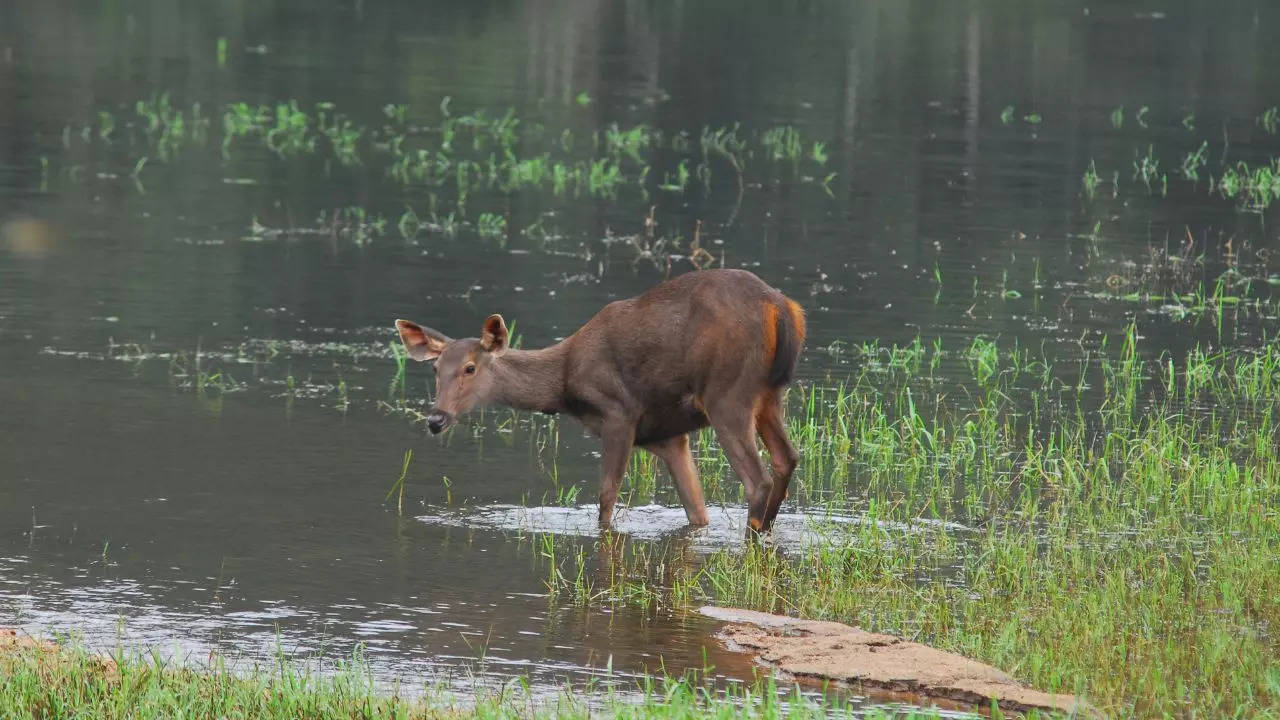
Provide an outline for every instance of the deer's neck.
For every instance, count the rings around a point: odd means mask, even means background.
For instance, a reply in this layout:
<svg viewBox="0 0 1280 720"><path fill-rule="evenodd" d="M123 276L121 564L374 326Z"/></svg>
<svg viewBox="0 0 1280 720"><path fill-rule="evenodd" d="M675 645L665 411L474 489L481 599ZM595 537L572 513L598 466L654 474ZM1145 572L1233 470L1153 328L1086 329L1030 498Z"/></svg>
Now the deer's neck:
<svg viewBox="0 0 1280 720"><path fill-rule="evenodd" d="M564 342L539 350L509 350L493 363L492 369L496 374L497 402L518 409L556 413L564 411L566 347Z"/></svg>

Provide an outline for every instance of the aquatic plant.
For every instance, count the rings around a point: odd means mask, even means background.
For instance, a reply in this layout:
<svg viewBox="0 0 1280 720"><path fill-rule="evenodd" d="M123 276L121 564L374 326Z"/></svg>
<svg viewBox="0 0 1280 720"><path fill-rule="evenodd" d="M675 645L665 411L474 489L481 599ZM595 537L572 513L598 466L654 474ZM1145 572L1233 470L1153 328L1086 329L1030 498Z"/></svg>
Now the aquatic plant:
<svg viewBox="0 0 1280 720"><path fill-rule="evenodd" d="M1133 180L1141 180L1150 192L1151 188L1151 182L1159 176L1159 161L1154 152L1154 146L1149 144L1145 154L1141 155L1135 149L1133 164Z"/></svg>
<svg viewBox="0 0 1280 720"><path fill-rule="evenodd" d="M507 223L506 218L500 215L488 213L481 213L477 222L477 232L482 238L495 239L500 239L505 237L507 229Z"/></svg>
<svg viewBox="0 0 1280 720"><path fill-rule="evenodd" d="M798 131L790 125L771 128L763 133L761 140L770 160L779 161L785 160L794 163L798 162L803 152L802 143Z"/></svg>
<svg viewBox="0 0 1280 720"><path fill-rule="evenodd" d="M1208 142L1204 141L1196 151L1187 153L1182 162L1181 171L1184 177L1195 182L1199 177L1199 170L1207 164L1206 154L1208 149Z"/></svg>
<svg viewBox="0 0 1280 720"><path fill-rule="evenodd" d="M1280 197L1280 159L1275 159L1270 164L1253 167L1242 161L1235 165L1224 168L1217 182L1217 189L1220 195L1226 198L1235 199L1241 208L1256 211L1264 210Z"/></svg>
<svg viewBox="0 0 1280 720"><path fill-rule="evenodd" d="M1278 127L1280 127L1280 108L1273 106L1262 113L1256 120L1257 124L1264 129L1267 133L1272 135L1276 134Z"/></svg>
<svg viewBox="0 0 1280 720"><path fill-rule="evenodd" d="M1100 179L1096 171L1096 166L1091 158L1089 167L1082 177L1082 187L1087 198L1092 199L1094 198Z"/></svg>
<svg viewBox="0 0 1280 720"><path fill-rule="evenodd" d="M384 499L384 502L390 499L392 495L397 495L397 515L403 516L403 501L404 487L407 474L413 455L413 449L407 449L404 455L401 472L398 478L393 484Z"/></svg>

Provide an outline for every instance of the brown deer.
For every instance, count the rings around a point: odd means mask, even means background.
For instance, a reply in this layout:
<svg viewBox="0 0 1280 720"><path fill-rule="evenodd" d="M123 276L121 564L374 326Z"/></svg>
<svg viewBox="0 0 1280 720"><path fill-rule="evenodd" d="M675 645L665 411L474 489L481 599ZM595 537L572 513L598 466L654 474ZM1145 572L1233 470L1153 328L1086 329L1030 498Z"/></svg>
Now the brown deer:
<svg viewBox="0 0 1280 720"><path fill-rule="evenodd" d="M507 326L499 314L486 318L480 337L455 340L404 319L395 323L408 354L417 361L436 360L436 401L426 420L432 434L440 433L459 416L477 406L490 403L576 417L604 442L598 518L603 529L610 525L614 506L633 448L639 446L661 458L668 468L691 525L706 525L709 521L699 478L690 451L689 433L710 425L746 491L749 533L768 531L785 497L798 457L785 432L781 394L793 376L805 334L805 318L799 305L748 271L725 269L694 272L669 280L636 297L610 303L571 336L544 350L510 350ZM757 432L770 453L773 478L764 471L754 439Z"/></svg>

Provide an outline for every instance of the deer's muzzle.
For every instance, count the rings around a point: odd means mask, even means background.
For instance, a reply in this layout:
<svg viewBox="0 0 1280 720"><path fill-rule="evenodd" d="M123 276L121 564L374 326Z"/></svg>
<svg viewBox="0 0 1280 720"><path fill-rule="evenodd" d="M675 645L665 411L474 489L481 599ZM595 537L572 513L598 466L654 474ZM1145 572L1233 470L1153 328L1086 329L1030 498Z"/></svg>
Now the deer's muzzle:
<svg viewBox="0 0 1280 720"><path fill-rule="evenodd" d="M438 409L434 408L427 417L426 422L428 428L432 434L438 434L453 420L449 414Z"/></svg>

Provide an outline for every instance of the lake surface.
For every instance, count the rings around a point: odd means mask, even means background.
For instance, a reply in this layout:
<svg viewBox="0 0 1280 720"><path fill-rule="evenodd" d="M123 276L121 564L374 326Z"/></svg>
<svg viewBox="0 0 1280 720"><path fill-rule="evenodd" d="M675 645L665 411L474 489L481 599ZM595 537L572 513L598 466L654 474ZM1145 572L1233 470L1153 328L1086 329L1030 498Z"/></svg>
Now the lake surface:
<svg viewBox="0 0 1280 720"><path fill-rule="evenodd" d="M1259 1L1214 8L1191 2L1082 4L1064 2L662 3L152 2L74 8L56 3L8 3L0 14L0 623L45 632L79 631L95 646L155 646L198 659L214 648L250 662L283 652L346 658L359 646L383 678L475 677L488 684L522 673L548 692L592 676L707 668L720 677L750 677L750 663L716 644L713 622L661 608L581 607L549 597L538 533L576 537L589 554L598 447L573 422L478 412L442 442L413 420L434 380L428 367L415 365L398 385L392 320L405 316L457 337L476 335L484 316L501 311L527 348L563 339L601 307L703 263L749 268L805 305L811 330L800 381L833 386L876 355L857 348L920 342L959 352L980 336L1054 360L1082 362L1135 322L1143 354L1255 344L1275 333L1276 229L1270 196L1221 184L1229 173L1274 166L1280 51L1273 38L1280 8ZM736 544L745 512L732 490L719 498L711 529L687 533L670 487L629 494L633 542L686 543L689 559ZM613 190L557 188L552 179L495 187L508 109L519 158L563 157L590 173L609 152L609 133L642 126L640 146L594 169L622 173ZM396 174L394 163L441 144L440 129L460 117L456 152L472 158L465 183ZM275 107L295 100L313 146L290 149ZM253 130L229 140L224 111L234 103L268 107ZM789 502L777 542L803 542L809 506ZM705 149L717 129L742 142L732 158ZM401 514L387 497L411 448ZM962 383L969 368L954 355L939 370ZM363 132L344 146L341 121Z"/></svg>

